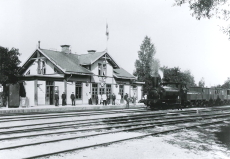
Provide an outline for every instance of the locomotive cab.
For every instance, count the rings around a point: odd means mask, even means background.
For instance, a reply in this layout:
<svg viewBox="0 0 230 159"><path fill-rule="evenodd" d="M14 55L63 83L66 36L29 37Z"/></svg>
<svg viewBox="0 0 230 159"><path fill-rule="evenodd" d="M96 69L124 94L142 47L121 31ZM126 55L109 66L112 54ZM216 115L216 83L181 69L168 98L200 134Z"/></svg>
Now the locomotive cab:
<svg viewBox="0 0 230 159"><path fill-rule="evenodd" d="M167 108L171 107L184 105L187 95L187 90L186 85L184 85L180 83L161 83L158 87L158 88L153 89L148 92L147 100L146 101L146 105L151 107L151 109L158 108Z"/></svg>

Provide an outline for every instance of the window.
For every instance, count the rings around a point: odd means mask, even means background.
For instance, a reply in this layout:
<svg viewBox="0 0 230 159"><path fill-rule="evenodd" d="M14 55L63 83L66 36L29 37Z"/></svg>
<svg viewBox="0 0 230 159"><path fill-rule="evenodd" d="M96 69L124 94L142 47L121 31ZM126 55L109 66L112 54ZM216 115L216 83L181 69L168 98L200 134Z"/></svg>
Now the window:
<svg viewBox="0 0 230 159"><path fill-rule="evenodd" d="M38 63L37 72L37 74L41 74L41 60L39 58L37 62Z"/></svg>
<svg viewBox="0 0 230 159"><path fill-rule="evenodd" d="M119 92L122 98L123 98L124 92L124 85L119 85Z"/></svg>
<svg viewBox="0 0 230 159"><path fill-rule="evenodd" d="M98 75L106 76L107 74L107 68L106 64L104 64L98 63Z"/></svg>
<svg viewBox="0 0 230 159"><path fill-rule="evenodd" d="M106 87L106 95L107 93L111 94L111 84L107 84Z"/></svg>
<svg viewBox="0 0 230 159"><path fill-rule="evenodd" d="M227 95L230 95L230 90L227 90Z"/></svg>
<svg viewBox="0 0 230 159"><path fill-rule="evenodd" d="M98 90L98 84L92 84L92 98L95 98Z"/></svg>
<svg viewBox="0 0 230 159"><path fill-rule="evenodd" d="M46 74L46 66L45 61L42 61L42 74Z"/></svg>
<svg viewBox="0 0 230 159"><path fill-rule="evenodd" d="M82 97L82 83L78 82L76 82L75 91L76 100L77 99L81 99Z"/></svg>
<svg viewBox="0 0 230 159"><path fill-rule="evenodd" d="M101 75L102 73L102 67L101 63L98 63L98 75Z"/></svg>
<svg viewBox="0 0 230 159"><path fill-rule="evenodd" d="M46 85L49 85L54 86L54 81L46 81Z"/></svg>
<svg viewBox="0 0 230 159"><path fill-rule="evenodd" d="M100 88L99 91L99 95L103 95L101 94L105 93L105 88Z"/></svg>
<svg viewBox="0 0 230 159"><path fill-rule="evenodd" d="M107 74L107 68L106 64L103 64L103 74L101 75L106 76Z"/></svg>

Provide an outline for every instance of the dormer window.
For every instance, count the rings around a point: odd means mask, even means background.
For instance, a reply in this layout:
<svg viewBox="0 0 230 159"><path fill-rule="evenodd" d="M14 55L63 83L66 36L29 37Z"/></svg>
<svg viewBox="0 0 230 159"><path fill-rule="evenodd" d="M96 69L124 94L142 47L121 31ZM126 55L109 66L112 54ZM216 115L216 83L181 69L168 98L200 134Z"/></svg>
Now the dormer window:
<svg viewBox="0 0 230 159"><path fill-rule="evenodd" d="M37 72L37 74L41 74L41 60L39 58L37 62L38 63Z"/></svg>
<svg viewBox="0 0 230 159"><path fill-rule="evenodd" d="M100 63L98 63L98 75L102 75L102 64Z"/></svg>
<svg viewBox="0 0 230 159"><path fill-rule="evenodd" d="M107 74L107 68L106 64L103 64L103 72L102 76L106 76Z"/></svg>
<svg viewBox="0 0 230 159"><path fill-rule="evenodd" d="M101 64L102 63L98 63L98 75L101 76L106 76L107 74L107 67L105 63Z"/></svg>
<svg viewBox="0 0 230 159"><path fill-rule="evenodd" d="M46 66L45 61L42 61L42 74L46 74Z"/></svg>

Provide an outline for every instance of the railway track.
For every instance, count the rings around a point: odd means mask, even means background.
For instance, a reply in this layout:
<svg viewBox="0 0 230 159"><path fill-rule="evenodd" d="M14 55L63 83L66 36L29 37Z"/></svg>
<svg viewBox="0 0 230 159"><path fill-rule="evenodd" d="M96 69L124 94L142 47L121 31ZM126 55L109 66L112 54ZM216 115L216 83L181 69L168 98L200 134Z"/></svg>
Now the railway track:
<svg viewBox="0 0 230 159"><path fill-rule="evenodd" d="M84 112L80 112L62 113L57 113L55 114L51 113L47 114L47 113L40 115L25 114L24 116L13 116L14 117L12 120L12 116L9 117L0 117L0 122L9 122L16 121L33 120L43 119L60 118L73 117L86 116L97 115L112 114L123 113L146 112L147 110L143 108L139 109L135 109L131 110L127 109L119 110L110 110L97 112L97 111Z"/></svg>
<svg viewBox="0 0 230 159"><path fill-rule="evenodd" d="M169 125L178 124L186 122L190 122L200 120L212 119L214 118L216 119L229 117L229 113L226 114L213 116L209 116L193 118L189 117L190 118L186 118L174 120L173 121L171 120L156 122L145 122L144 124L149 126L139 126L143 124L142 123L130 124L115 126L106 127L100 128L82 129L76 131L88 131L105 129L114 129L125 128L127 129L115 130L111 131L87 135L82 136L78 136L69 138L65 138L56 140L52 140L40 142L33 143L21 145L0 148L0 150L9 149L15 148L28 146L41 144L55 142L66 140L68 140L80 138L84 138L88 137L101 135L115 133L126 131L132 131L142 129L150 128L158 126L162 126ZM130 127L136 127L134 128L129 128ZM230 121L230 118L228 118L229 119ZM58 134L60 133L55 133ZM30 137L32 136L27 136ZM128 128L126 128L127 126Z"/></svg>
<svg viewBox="0 0 230 159"><path fill-rule="evenodd" d="M123 124L132 122L136 122L151 121L151 123L153 119L154 121L163 120L172 120L183 119L187 117L189 118L193 117L194 119L198 118L202 118L204 117L206 118L210 116L212 117L214 115L218 115L218 113L215 114L207 115L206 114L202 115L179 116L175 116L175 114L169 114L169 116L174 115L171 117L161 118L166 114L162 114L154 115L156 114L144 115L136 115L117 117L107 118L103 118L103 120L100 120L96 119L96 121L89 122L90 121L85 120L83 120L88 122L83 123L78 123L53 126L48 125L48 126L36 128L31 128L16 130L5 130L7 131L2 130L0 133L0 135L5 134L25 133L28 132L35 132L47 130L61 129L65 128L80 127L92 126L92 123L94 127L95 126L109 124ZM230 115L230 113L223 113L227 116L228 115ZM112 127L108 127L106 128L110 128ZM6 129L9 128L8 126ZM0 140L2 140L1 137Z"/></svg>
<svg viewBox="0 0 230 159"><path fill-rule="evenodd" d="M137 139L143 138L145 137L158 135L168 133L185 129L191 129L193 128L207 125L212 124L212 125L215 124L221 123L225 121L230 121L230 119L224 119L224 120L213 122L209 122L205 123L197 124L190 126L186 126L178 128L166 130L158 132L150 133L142 135L138 135L133 137L126 138L118 140L110 141L97 144L96 144L85 146L69 149L47 153L26 157L23 159L32 159L36 158L49 157L50 159L50 156L66 153L69 153L75 151L91 148L94 148L102 146L107 146L111 144L127 141ZM138 130L138 128L132 128L132 130ZM141 129L143 129L142 127Z"/></svg>
<svg viewBox="0 0 230 159"><path fill-rule="evenodd" d="M14 135L21 132L17 130L15 131L5 131L0 133L0 143L2 142L6 143L11 141L10 146L6 144L0 148L0 153L7 153L6 151L16 150L21 151L26 151L23 149L36 149L35 146L42 147L47 147L47 144L60 144L63 142L69 142L73 140L83 140L94 137L98 137L107 135L113 136L114 140L112 141L108 141L95 144L83 145L75 145L75 147L58 150L57 151L53 150L49 154L45 150L39 154L35 154L22 157L27 158L37 158L50 156L88 148L96 147L110 144L115 143L141 138L148 136L160 134L178 130L191 128L199 126L203 126L209 124L218 123L230 120L229 116L230 112L213 112L210 114L194 114L195 110L192 111L184 112L175 111L174 114L159 113L149 112L153 114L133 114L129 116L121 116L102 119L95 119L94 121L86 122L82 125L82 123L78 123L78 129L76 129L76 125L67 124L66 126L72 127L76 130L66 131L66 127L62 127L62 132L48 132L54 130L55 126L48 129L48 127L40 131L49 131L44 133L29 135L16 136ZM143 133L130 137L125 137L121 139L116 139L116 134L123 132L133 132L146 130L151 128L151 131L155 131L156 127L171 127L179 124L183 124L180 127L152 133ZM43 136L52 137L53 135L57 135L52 140L48 140L36 142L29 141L35 138L30 138L37 136L38 138L37 140ZM74 134L70 137L56 137L62 133L64 134L77 133L79 134ZM20 144L14 144L18 141L17 139L23 140L26 139L30 143ZM30 129L25 129L24 133L27 131L38 132L38 129L33 131ZM14 136L2 138L1 135L12 135ZM186 123L190 123L190 126L183 125ZM94 127L99 125L107 125L100 127ZM185 113L184 115L180 116L179 112L180 113ZM205 120L213 120L210 122ZM195 120L199 123L194 123ZM23 128L21 131L23 132Z"/></svg>

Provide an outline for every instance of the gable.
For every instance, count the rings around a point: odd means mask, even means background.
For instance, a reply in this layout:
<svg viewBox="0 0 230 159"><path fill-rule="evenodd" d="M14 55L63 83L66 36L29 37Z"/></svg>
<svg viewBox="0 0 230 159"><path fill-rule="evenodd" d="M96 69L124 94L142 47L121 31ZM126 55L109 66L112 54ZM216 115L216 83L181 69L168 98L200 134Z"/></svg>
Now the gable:
<svg viewBox="0 0 230 159"><path fill-rule="evenodd" d="M110 63L113 68L119 68L119 67L115 61L113 59L108 53L104 51L105 52L99 52L84 54L79 55L79 63L82 65L91 65L98 61L99 60L105 60L109 63Z"/></svg>
<svg viewBox="0 0 230 159"><path fill-rule="evenodd" d="M36 67L33 65L37 65L37 68L41 68L44 61L47 67L49 74L61 73L72 74L87 74L85 75L93 74L92 72L85 68L79 65L78 55L74 54L68 54L61 52L51 50L41 49L37 49L23 65L21 69L19 70L19 74L23 74L25 75L30 69L30 75L33 71L33 74L35 74L37 70ZM39 60L42 61L38 67L38 62ZM35 68L36 70L34 73Z"/></svg>
<svg viewBox="0 0 230 159"><path fill-rule="evenodd" d="M43 58L39 59L33 60L30 61L34 61L29 65L28 66L28 67L24 73L23 74L24 76L29 75L35 75L52 74L62 74L63 72L52 63L46 58L44 56L40 56Z"/></svg>

